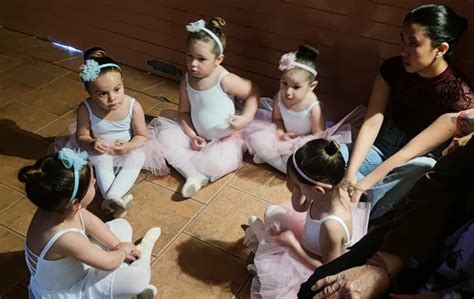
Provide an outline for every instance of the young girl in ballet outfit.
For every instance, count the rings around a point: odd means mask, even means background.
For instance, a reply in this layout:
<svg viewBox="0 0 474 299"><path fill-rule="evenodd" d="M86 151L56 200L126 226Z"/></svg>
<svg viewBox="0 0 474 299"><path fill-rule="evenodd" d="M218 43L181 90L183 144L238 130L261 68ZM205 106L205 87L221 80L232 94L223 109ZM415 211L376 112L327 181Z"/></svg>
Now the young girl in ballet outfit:
<svg viewBox="0 0 474 299"><path fill-rule="evenodd" d="M140 296L147 293L151 299L154 293L149 289L156 291L155 287L148 285L151 277L150 259L153 248L162 231L157 227L148 230L140 245L134 246L132 242L132 228L125 219L115 219L105 224L86 209L95 196L95 180L91 166L87 162L87 152L79 153L69 148L64 148L57 153L40 159L33 165L24 167L19 171L18 178L25 186L27 196L38 208L32 219L26 236L25 249L26 262L31 273L29 288L30 298L129 298L143 292Z"/></svg>
<svg viewBox="0 0 474 299"><path fill-rule="evenodd" d="M264 223L255 216L249 218L249 228L246 232L245 243L251 246L253 242L255 254L254 264L249 265L249 270L255 274L252 284L251 292L252 298L295 298L300 286L316 268L336 258L346 251L348 247L362 237L367 231L369 209L364 202L355 207L352 206L349 196L345 194L340 194L339 189L334 187L340 183L344 175L345 169L345 164L336 142L323 139L314 139L304 145L290 156L287 165L287 172L288 186L292 191L291 208L285 209L279 206L271 205L265 210Z"/></svg>
<svg viewBox="0 0 474 299"><path fill-rule="evenodd" d="M178 123L172 120L162 117L153 120L150 125L155 130L158 140L164 149L163 156L186 180L181 192L184 198L190 197L210 181L214 181L238 168L242 162L242 155L246 149L242 135L242 129L253 120L257 107L258 92L255 86L249 81L227 71L221 64L224 58L225 36L222 29L225 24L223 19L217 17L207 22L203 20L188 24L186 28L189 33L187 42L186 61L188 71L180 83L180 91ZM236 113L235 100L245 101L242 113Z"/></svg>
<svg viewBox="0 0 474 299"><path fill-rule="evenodd" d="M282 72L280 83L280 89L273 99L272 123L261 119L253 121L246 129L246 139L250 154L254 154L253 161L258 164L267 163L286 174L286 164L291 153L311 139L320 138L330 138L341 143L351 142L351 130L346 126L340 127L350 120L354 121L363 117L363 108L359 107L337 124L326 130L326 122L321 106L322 105L314 91L318 84L316 80L317 73L315 61L319 53L317 49L307 44L299 45L298 51L285 54L280 59L279 68Z"/></svg>
<svg viewBox="0 0 474 299"><path fill-rule="evenodd" d="M94 166L98 185L104 200L101 208L114 212L114 217L122 217L133 198L132 194L125 195L132 187L145 163L150 164L146 156L151 158L152 154L146 155L143 147L147 140L147 130L142 106L133 98L125 94L122 72L118 64L108 56L104 50L99 48L91 48L84 53L84 63L80 69L80 76L90 97L81 103L77 112L77 121L76 140L80 147L88 152L90 160ZM161 164L155 168L166 167L165 161L161 158ZM160 155L153 155L153 161L159 161Z"/></svg>

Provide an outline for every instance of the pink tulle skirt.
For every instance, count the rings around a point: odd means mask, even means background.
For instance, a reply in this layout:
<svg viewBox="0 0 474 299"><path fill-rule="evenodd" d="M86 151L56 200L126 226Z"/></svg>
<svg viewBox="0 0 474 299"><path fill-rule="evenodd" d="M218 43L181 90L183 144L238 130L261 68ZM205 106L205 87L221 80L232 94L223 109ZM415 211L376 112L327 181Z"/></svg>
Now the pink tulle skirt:
<svg viewBox="0 0 474 299"><path fill-rule="evenodd" d="M154 118L148 126L164 149L162 153L168 163L178 170L187 168L191 165L200 173L210 178L212 182L231 172L239 168L242 163L243 155L246 150L242 131L237 131L227 137L217 140L208 141L204 149L197 151L193 150L190 145L190 139L183 131L178 123L172 120L162 117Z"/></svg>
<svg viewBox="0 0 474 299"><path fill-rule="evenodd" d="M113 158L114 167L118 168L137 167L136 163L133 163L135 155L138 158L138 157L144 154L145 156L145 161L142 167L139 167L151 172L155 175L163 175L169 173L169 169L164 158L162 153L164 150L157 140L155 135L149 131L148 140L141 148L138 148L129 152L124 155L119 155L106 153L106 155L112 155L114 159ZM66 147L78 150L82 150L76 140L75 134L76 130L76 123L72 123L65 132L55 138L54 142L50 147L49 152L57 152L62 148ZM92 165L96 165L99 163L101 154L99 154L92 150L87 150ZM113 146L113 142L110 142L109 146ZM142 159L136 159L137 161Z"/></svg>
<svg viewBox="0 0 474 299"><path fill-rule="evenodd" d="M271 161L277 155L281 156L286 160L296 150L309 141L315 139L322 138L330 140L334 140L340 144L353 142L352 137L356 134L362 123L366 110L364 106L358 106L341 120L336 124L328 128L324 132L303 136L299 136L287 141L283 141L279 140L275 124L268 121L269 116L271 120L271 112L263 109L259 109L256 119L245 128L245 140L250 154L259 156L263 161Z"/></svg>
<svg viewBox="0 0 474 299"><path fill-rule="evenodd" d="M289 202L279 206L271 205L265 211L263 228L256 225L250 226L246 231L244 239L244 243L255 253L254 262L256 274L252 281L251 290L251 298L296 298L301 284L306 281L315 270L302 261L291 250L275 241L273 235L288 230L292 230L298 240L302 241L302 235L307 215L307 212L299 213L294 210ZM362 238L367 232L370 209L370 203L359 203L353 205L352 212L352 244L354 244Z"/></svg>

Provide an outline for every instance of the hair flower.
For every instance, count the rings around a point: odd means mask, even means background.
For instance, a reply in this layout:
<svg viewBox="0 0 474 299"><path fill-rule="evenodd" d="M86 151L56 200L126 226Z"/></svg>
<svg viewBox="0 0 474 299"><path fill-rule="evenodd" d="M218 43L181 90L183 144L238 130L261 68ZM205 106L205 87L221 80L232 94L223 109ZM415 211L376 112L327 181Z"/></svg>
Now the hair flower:
<svg viewBox="0 0 474 299"><path fill-rule="evenodd" d="M290 69L294 67L293 63L296 62L296 55L294 52L290 52L283 55L282 56L279 62L279 68L282 72L283 71Z"/></svg>
<svg viewBox="0 0 474 299"><path fill-rule="evenodd" d="M81 79L85 82L93 81L99 77L100 71L101 68L98 62L92 59L85 60L85 64L80 65L80 74Z"/></svg>
<svg viewBox="0 0 474 299"><path fill-rule="evenodd" d="M70 148L62 148L58 153L58 158L67 169L73 169L74 173L74 182L73 191L70 199L67 206L69 206L72 201L76 196L78 191L79 185L79 172L82 167L87 164L87 159L88 155L87 152L78 152Z"/></svg>
<svg viewBox="0 0 474 299"><path fill-rule="evenodd" d="M218 36L213 32L207 28L206 28L205 24L206 24L204 20L200 18L200 20L193 22L192 22L187 25L186 26L186 30L191 33L202 31L206 32L215 42L220 50L220 54L222 54L224 49L222 42Z"/></svg>

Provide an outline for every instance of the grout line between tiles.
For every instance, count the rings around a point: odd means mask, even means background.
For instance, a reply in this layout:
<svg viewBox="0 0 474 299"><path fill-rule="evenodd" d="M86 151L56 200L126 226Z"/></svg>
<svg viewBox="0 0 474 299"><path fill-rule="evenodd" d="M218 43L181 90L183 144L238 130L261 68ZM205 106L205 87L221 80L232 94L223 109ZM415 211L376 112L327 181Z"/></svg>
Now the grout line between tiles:
<svg viewBox="0 0 474 299"><path fill-rule="evenodd" d="M25 236L8 226L2 223L0 223L0 227L2 227L6 229L10 232L24 240L26 240L26 236Z"/></svg>
<svg viewBox="0 0 474 299"><path fill-rule="evenodd" d="M252 275L249 273L247 278L239 290L238 289L237 295L234 295L233 299L237 299L241 297L242 293L242 292L249 281L251 283L252 278L253 280L253 275Z"/></svg>

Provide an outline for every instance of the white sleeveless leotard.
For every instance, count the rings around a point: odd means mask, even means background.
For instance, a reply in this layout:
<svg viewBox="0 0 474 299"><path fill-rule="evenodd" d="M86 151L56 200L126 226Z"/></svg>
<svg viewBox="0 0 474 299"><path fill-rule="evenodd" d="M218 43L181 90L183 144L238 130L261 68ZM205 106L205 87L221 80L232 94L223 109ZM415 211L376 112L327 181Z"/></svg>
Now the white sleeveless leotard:
<svg viewBox="0 0 474 299"><path fill-rule="evenodd" d="M53 299L74 298L112 298L112 285L114 276L114 272L101 271L93 268L75 259L69 257L56 260L49 260L43 259L54 243L63 235L70 232L78 232L87 239L81 213L80 215L82 229L70 228L61 230L52 236L42 250L39 256L35 254L25 245L25 256L26 262L31 274L29 289L30 294L30 298L49 298Z"/></svg>
<svg viewBox="0 0 474 299"><path fill-rule="evenodd" d="M230 135L234 132L229 122L230 116L235 114L235 110L234 99L224 92L221 87L221 80L230 72L224 71L219 77L216 84L212 87L206 90L200 91L193 89L190 85L188 79L188 75L186 72L186 85L187 93L191 108L191 118L198 135L207 140L216 140Z"/></svg>
<svg viewBox="0 0 474 299"><path fill-rule="evenodd" d="M89 113L89 117L91 125L91 129L92 133L95 138L103 140L110 144L115 142L117 140L122 140L129 141L133 138L132 131L132 125L131 125L133 109L135 101L135 99L131 98L129 106L129 111L127 115L124 119L116 121L112 121L103 119L98 117L93 113L87 99L84 103Z"/></svg>
<svg viewBox="0 0 474 299"><path fill-rule="evenodd" d="M335 215L330 215L323 218L319 220L312 219L310 215L310 210L308 210L306 220L303 231L302 238L302 242L305 248L319 255L321 254L319 237L320 235L320 230L321 226L325 221L330 220L334 220L338 222L342 227L345 233L345 238L346 242L343 246L343 250L350 246L352 242L351 234L347 225L341 218Z"/></svg>
<svg viewBox="0 0 474 299"><path fill-rule="evenodd" d="M311 122L311 110L317 105L319 105L319 101L317 100L313 103L305 110L296 112L289 109L283 104L283 100L280 91L278 94L278 102L283 122L287 131L294 133L298 136L308 135L308 134L312 133Z"/></svg>

